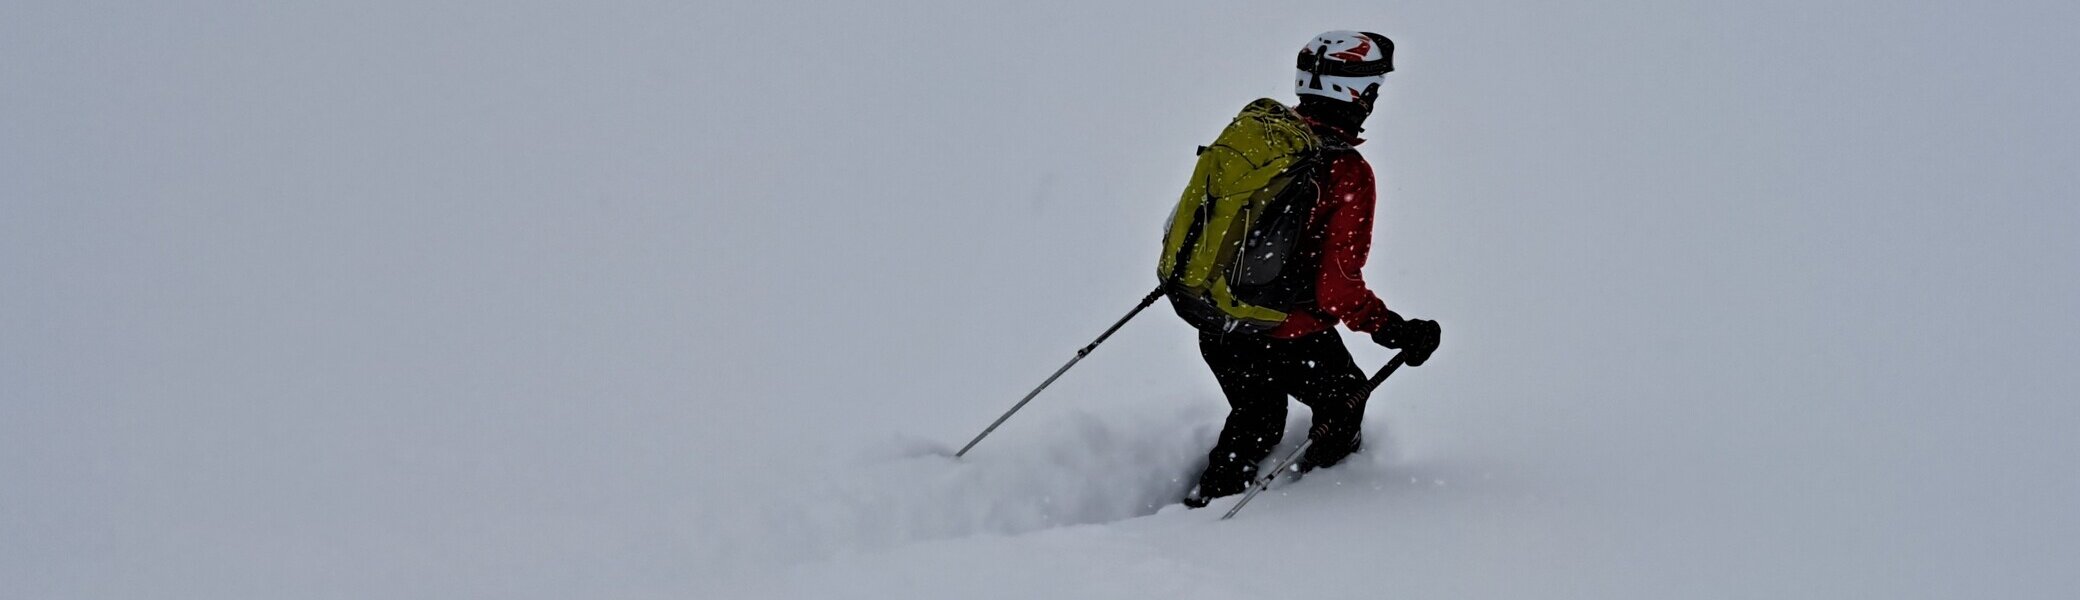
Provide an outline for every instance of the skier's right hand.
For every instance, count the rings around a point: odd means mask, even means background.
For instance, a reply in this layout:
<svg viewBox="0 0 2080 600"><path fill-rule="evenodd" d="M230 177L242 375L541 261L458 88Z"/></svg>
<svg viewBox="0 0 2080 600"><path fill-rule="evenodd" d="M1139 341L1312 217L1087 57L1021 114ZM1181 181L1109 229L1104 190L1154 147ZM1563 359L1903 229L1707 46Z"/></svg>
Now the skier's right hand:
<svg viewBox="0 0 2080 600"><path fill-rule="evenodd" d="M1401 349L1405 364L1414 367L1423 365L1441 342L1441 328L1435 321L1419 319L1412 320L1398 320L1383 327L1372 335L1375 342L1390 349Z"/></svg>

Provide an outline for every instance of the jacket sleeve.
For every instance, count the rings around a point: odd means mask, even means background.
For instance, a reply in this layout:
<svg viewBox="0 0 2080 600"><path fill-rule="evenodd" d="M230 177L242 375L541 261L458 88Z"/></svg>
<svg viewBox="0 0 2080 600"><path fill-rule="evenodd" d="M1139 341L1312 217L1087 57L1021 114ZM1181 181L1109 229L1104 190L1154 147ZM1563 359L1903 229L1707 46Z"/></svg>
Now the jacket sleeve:
<svg viewBox="0 0 2080 600"><path fill-rule="evenodd" d="M1368 258L1376 199L1373 173L1366 161L1353 154L1347 154L1332 162L1329 196L1323 199L1331 205L1323 246L1322 264L1316 294L1318 308L1341 321L1354 331L1374 333L1393 320L1392 313L1378 296L1366 286L1361 272Z"/></svg>

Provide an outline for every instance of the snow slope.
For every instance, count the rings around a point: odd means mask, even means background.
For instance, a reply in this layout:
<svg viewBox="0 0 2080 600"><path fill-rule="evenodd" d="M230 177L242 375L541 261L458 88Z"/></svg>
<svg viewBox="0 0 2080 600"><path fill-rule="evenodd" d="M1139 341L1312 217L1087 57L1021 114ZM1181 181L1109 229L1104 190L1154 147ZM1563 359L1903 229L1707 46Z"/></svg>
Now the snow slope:
<svg viewBox="0 0 2080 600"><path fill-rule="evenodd" d="M0 285L0 598L720 598L753 597L2069 598L2080 594L2080 370L2080 212L2072 2L1398 3L619 2L574 4L465 1L430 4L45 3L0 9ZM1373 29L1396 38L1400 56L1365 146L1383 190L1369 281L1397 311L1442 322L1445 344L1431 364L1398 373L1371 403L1364 455L1258 500L1233 522L1171 504L1196 470L1224 409L1187 328L1158 307L1136 319L961 462L945 457L1145 294L1155 232L1202 142L1251 98L1284 97L1295 44L1331 28ZM1382 365L1387 352L1348 336L1361 365Z"/></svg>

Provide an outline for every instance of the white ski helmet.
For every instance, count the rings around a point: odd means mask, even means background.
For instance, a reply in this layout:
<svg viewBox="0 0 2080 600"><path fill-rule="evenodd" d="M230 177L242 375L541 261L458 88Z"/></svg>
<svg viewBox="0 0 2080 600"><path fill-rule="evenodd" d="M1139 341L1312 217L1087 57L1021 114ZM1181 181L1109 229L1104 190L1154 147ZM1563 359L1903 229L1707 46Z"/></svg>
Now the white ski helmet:
<svg viewBox="0 0 2080 600"><path fill-rule="evenodd" d="M1385 74L1392 71L1393 42L1381 34L1366 32L1340 30L1321 33L1299 52L1297 64L1295 94L1322 96L1344 102L1360 103L1369 107L1378 92L1377 86L1383 84Z"/></svg>

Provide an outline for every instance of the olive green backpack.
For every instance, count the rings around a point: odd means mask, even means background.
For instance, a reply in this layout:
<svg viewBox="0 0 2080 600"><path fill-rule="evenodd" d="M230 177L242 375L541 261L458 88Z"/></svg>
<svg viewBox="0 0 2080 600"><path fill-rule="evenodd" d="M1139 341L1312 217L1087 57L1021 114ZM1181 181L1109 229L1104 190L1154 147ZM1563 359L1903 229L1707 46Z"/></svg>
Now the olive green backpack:
<svg viewBox="0 0 2080 600"><path fill-rule="evenodd" d="M1330 149L1290 107L1267 97L1248 104L1209 146L1202 147L1191 179L1169 219L1157 276L1177 313L1200 330L1209 332L1260 333L1277 327L1292 313L1312 306L1319 256L1303 256L1302 245L1307 220L1316 204Z"/></svg>

